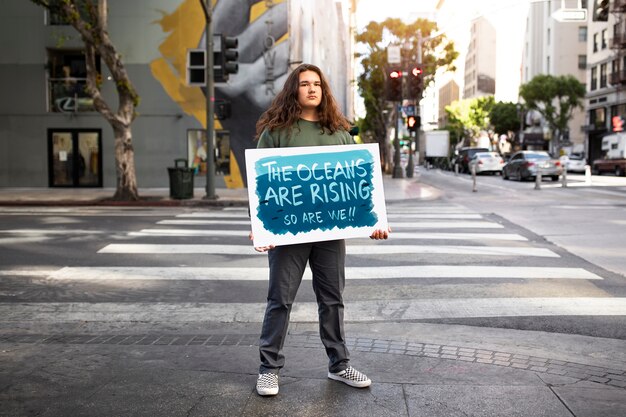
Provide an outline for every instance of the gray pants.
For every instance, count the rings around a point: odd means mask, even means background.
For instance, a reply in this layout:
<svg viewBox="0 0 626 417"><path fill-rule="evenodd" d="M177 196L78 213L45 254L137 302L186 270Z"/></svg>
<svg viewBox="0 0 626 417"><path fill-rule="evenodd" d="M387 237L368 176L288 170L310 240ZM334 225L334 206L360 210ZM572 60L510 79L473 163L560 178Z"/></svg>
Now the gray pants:
<svg viewBox="0 0 626 417"><path fill-rule="evenodd" d="M320 336L329 358L329 372L338 372L347 368L349 359L349 353L345 344L343 321L343 312L344 308L342 296L345 282L345 240L330 241L280 246L268 251L270 273L267 303L259 345L261 362L260 373L272 372L277 373L284 365L285 360L282 350L288 329L290 312L306 266L308 261L313 274L313 289L317 298Z"/></svg>

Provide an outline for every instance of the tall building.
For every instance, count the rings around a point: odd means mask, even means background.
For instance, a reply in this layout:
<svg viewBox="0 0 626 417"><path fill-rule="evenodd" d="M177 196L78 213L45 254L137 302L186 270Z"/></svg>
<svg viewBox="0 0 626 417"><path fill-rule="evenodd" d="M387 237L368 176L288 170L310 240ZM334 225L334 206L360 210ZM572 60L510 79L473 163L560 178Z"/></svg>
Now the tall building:
<svg viewBox="0 0 626 417"><path fill-rule="evenodd" d="M457 84L454 80L451 80L439 89L438 100L438 124L439 128L445 127L448 123L448 119L447 114L445 111L446 106L450 105L455 101L459 101L459 88Z"/></svg>
<svg viewBox="0 0 626 417"><path fill-rule="evenodd" d="M76 31L56 16L29 1L4 0L0 17L0 75L4 81L0 102L0 186L31 187L116 187L114 135L110 126L94 109L92 100L85 94L86 66L83 45ZM231 187L245 186L244 149L254 147L255 123L282 86L289 72L302 62L318 65L326 74L341 108L349 117L352 113L352 86L350 20L337 0L271 0L245 3L246 7L232 7L231 0L216 0L213 7L213 32L238 38L239 72L231 75L227 83L216 83L216 107L231 102L231 117L215 121L217 181ZM192 66L187 52L205 49L205 19L199 0L153 0L149 2L108 0L108 31L123 60L130 77L141 99L137 117L132 124L132 143L135 153L136 174L139 187L165 187L169 184L167 167L173 166L175 158L186 159L196 173L195 186L203 187L206 176L207 162L205 130L206 120L206 97L202 85L190 83L187 76ZM98 60L103 95L112 106L117 106L115 87L106 66Z"/></svg>
<svg viewBox="0 0 626 417"><path fill-rule="evenodd" d="M595 159L602 157L601 142L604 135L622 129L622 122L626 116L626 0L595 0L589 8L589 41L587 47L587 86L586 105L587 115L584 129L587 134L587 159L590 164Z"/></svg>
<svg viewBox="0 0 626 417"><path fill-rule="evenodd" d="M465 99L491 95L495 95L496 57L496 33L494 27L485 17L481 16L472 21L470 32L470 40L465 59L463 99Z"/></svg>
<svg viewBox="0 0 626 417"><path fill-rule="evenodd" d="M553 13L562 7L562 1L547 1L543 2L533 2L529 4L521 72L522 84L529 82L534 77L540 74L547 74L555 76L572 75L577 78L580 82L585 83L585 71L587 64L587 22L560 22L552 17ZM584 110L576 108L569 123L569 131L560 141L546 137L543 143L523 144L527 146L542 147L556 153L562 148L580 150L584 143L584 135L581 129L584 123ZM577 8L578 0L568 0L564 2L566 8ZM582 6L586 8L586 1L582 0Z"/></svg>

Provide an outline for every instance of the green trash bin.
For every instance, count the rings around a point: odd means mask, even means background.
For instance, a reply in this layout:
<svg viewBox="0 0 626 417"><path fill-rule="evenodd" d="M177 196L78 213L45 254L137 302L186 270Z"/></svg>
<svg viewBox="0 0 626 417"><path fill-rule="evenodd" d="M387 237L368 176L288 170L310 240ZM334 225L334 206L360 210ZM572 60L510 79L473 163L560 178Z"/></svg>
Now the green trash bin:
<svg viewBox="0 0 626 417"><path fill-rule="evenodd" d="M194 180L194 170L188 167L188 163L186 159L175 159L175 167L168 167L170 186L170 198L177 199L188 199L193 198ZM182 167L178 166L182 163Z"/></svg>

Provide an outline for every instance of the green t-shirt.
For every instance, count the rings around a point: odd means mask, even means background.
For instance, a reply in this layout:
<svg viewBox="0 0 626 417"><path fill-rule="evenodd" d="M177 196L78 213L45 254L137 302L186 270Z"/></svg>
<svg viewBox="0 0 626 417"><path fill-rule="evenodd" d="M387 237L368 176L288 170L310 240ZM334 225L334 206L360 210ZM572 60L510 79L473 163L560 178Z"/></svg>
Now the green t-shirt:
<svg viewBox="0 0 626 417"><path fill-rule="evenodd" d="M257 148L295 147L308 146L341 145L354 144L352 138L348 132L344 130L339 130L332 134L323 131L319 123L301 119L292 127L290 138L287 129L276 130L271 132L265 129L259 137Z"/></svg>

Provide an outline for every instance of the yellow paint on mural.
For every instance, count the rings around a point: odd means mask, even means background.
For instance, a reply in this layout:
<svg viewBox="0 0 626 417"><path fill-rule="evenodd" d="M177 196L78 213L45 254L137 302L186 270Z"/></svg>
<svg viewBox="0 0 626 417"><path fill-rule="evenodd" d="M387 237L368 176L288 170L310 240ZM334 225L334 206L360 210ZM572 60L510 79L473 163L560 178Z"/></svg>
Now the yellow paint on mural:
<svg viewBox="0 0 626 417"><path fill-rule="evenodd" d="M162 57L153 61L150 65L153 76L160 82L168 95L180 106L183 111L196 119L206 129L206 98L201 88L188 86L186 82L186 68L187 50L197 48L205 31L205 22L203 10L198 0L184 0L172 14L166 15L158 22L164 33L170 34L159 47ZM234 156L231 151L231 175L224 178L228 188L243 188L243 180L238 165ZM215 119L215 129L221 129L222 125ZM216 0L212 0L212 4L216 4Z"/></svg>
<svg viewBox="0 0 626 417"><path fill-rule="evenodd" d="M267 2L263 0L264 1L260 1L255 4L251 6L250 13L249 22L252 22L258 19L262 14L266 12L268 8L267 6ZM271 3L275 4L279 4L284 2L284 0L275 0Z"/></svg>

